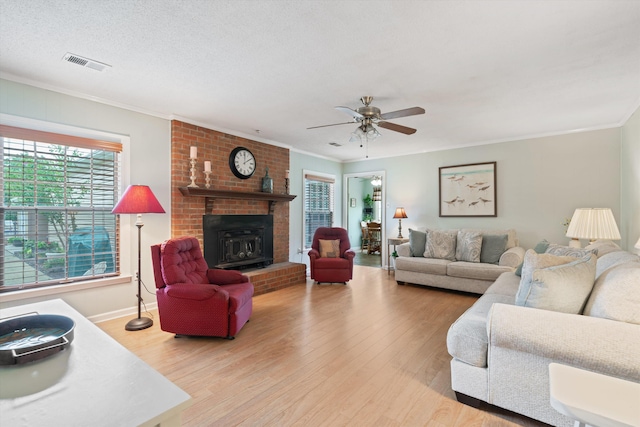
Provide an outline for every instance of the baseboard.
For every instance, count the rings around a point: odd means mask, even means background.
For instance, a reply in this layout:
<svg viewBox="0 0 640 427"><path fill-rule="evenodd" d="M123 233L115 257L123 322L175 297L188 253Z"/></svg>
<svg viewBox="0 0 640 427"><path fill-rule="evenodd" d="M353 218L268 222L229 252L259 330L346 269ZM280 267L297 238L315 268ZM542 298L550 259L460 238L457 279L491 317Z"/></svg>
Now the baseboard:
<svg viewBox="0 0 640 427"><path fill-rule="evenodd" d="M132 318L137 317L137 313L138 311L137 306L127 308L113 311L99 314L97 315L88 317L89 320L94 323L98 323L119 318L128 317ZM144 316L145 311L156 310L157 308L157 302L153 302L151 303L145 303L142 308L142 315Z"/></svg>

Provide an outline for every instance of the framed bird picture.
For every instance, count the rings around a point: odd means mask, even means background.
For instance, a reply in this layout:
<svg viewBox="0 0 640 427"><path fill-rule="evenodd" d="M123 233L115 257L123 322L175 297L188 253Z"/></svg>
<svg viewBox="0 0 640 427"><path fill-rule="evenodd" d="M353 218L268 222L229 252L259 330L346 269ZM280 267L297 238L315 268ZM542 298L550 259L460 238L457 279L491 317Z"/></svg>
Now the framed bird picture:
<svg viewBox="0 0 640 427"><path fill-rule="evenodd" d="M489 162L442 167L439 168L439 217L497 217L496 162Z"/></svg>

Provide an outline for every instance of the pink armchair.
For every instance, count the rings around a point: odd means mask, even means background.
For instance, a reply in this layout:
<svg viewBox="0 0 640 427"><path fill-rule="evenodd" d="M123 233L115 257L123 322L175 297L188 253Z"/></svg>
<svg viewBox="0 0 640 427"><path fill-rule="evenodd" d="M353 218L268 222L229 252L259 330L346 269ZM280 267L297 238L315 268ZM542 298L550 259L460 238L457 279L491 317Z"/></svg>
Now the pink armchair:
<svg viewBox="0 0 640 427"><path fill-rule="evenodd" d="M201 251L198 240L194 237L183 237L169 240L160 245L151 245L157 299L161 329L179 335L225 337L232 340L252 315L252 299L254 288L246 276L235 270L209 269Z"/></svg>
<svg viewBox="0 0 640 427"><path fill-rule="evenodd" d="M350 249L350 243L346 229L335 227L331 228L327 227L321 227L316 230L312 243L312 248L309 252L311 277L316 283L327 282L341 282L345 283L352 279L354 251Z"/></svg>

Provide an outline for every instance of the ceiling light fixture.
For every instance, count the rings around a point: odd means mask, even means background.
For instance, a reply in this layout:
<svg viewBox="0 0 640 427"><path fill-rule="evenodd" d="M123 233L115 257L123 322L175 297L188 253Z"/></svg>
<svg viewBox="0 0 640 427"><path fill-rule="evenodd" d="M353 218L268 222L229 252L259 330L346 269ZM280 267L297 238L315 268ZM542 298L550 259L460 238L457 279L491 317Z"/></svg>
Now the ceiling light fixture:
<svg viewBox="0 0 640 427"><path fill-rule="evenodd" d="M353 132L349 142L360 142L362 147L362 143L372 141L379 137L380 134L371 123L371 119L365 119L362 125L358 126L358 128Z"/></svg>
<svg viewBox="0 0 640 427"><path fill-rule="evenodd" d="M349 142L359 142L361 148L366 142L366 158L368 158L368 143L378 138L380 134L374 126L373 126L371 118L365 118L362 123L351 135Z"/></svg>

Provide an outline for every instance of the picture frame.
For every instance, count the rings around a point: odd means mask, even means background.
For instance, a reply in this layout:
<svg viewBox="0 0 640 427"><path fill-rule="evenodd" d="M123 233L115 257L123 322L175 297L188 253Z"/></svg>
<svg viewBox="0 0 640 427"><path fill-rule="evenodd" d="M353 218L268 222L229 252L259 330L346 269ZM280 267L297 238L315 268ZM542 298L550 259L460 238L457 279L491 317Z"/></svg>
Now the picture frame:
<svg viewBox="0 0 640 427"><path fill-rule="evenodd" d="M439 217L497 217L496 161L492 162L478 163L439 167Z"/></svg>
<svg viewBox="0 0 640 427"><path fill-rule="evenodd" d="M356 198L350 198L350 206L351 208L355 208L356 206Z"/></svg>

